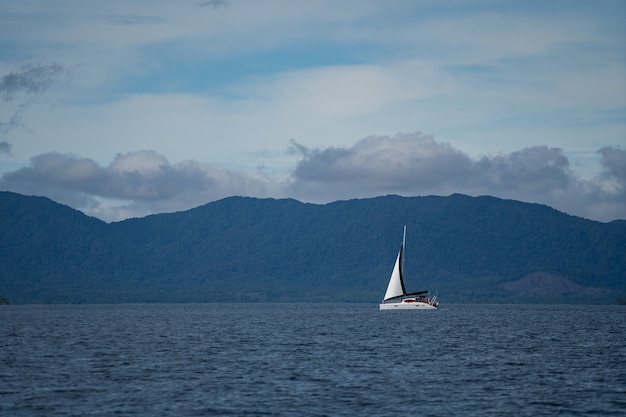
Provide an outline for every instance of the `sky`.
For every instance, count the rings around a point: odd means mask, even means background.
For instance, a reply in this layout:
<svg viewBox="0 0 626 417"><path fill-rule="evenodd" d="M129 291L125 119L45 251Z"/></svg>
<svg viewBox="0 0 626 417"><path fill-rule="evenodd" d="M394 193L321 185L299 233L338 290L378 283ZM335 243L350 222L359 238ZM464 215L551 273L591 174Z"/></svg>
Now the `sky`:
<svg viewBox="0 0 626 417"><path fill-rule="evenodd" d="M626 218L626 1L352 0L178 0L110 0L102 3L79 0L3 0L0 4L0 190L47 197L109 222L151 214L184 210L233 195L266 198L294 198L304 202L319 203L392 194L407 196L465 194L486 195L548 205L566 213L602 222Z"/></svg>

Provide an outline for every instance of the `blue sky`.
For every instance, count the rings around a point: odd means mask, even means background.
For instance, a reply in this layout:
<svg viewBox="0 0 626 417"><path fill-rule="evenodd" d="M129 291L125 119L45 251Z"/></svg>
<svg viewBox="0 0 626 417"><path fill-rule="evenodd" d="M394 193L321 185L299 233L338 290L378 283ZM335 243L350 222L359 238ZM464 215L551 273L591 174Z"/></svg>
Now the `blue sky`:
<svg viewBox="0 0 626 417"><path fill-rule="evenodd" d="M626 1L612 1L324 1L228 0L86 2L82 1L5 0L0 5L0 189L46 196L108 221L189 208L231 195L300 199L316 203L389 194L408 195L489 195L547 204L567 213L602 221L626 217Z"/></svg>

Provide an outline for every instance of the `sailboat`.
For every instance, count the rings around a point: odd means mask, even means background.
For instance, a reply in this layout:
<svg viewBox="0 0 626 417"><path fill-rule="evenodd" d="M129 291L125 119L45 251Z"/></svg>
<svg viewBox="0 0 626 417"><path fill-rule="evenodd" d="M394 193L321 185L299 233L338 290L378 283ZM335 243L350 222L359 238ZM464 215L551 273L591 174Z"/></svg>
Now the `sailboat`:
<svg viewBox="0 0 626 417"><path fill-rule="evenodd" d="M421 291L407 294L404 283L404 263L406 240L406 226L405 224L402 243L383 299L380 305L380 310L397 310L401 309L412 310L437 310L439 304L437 300L438 296L436 294L431 298L429 291Z"/></svg>

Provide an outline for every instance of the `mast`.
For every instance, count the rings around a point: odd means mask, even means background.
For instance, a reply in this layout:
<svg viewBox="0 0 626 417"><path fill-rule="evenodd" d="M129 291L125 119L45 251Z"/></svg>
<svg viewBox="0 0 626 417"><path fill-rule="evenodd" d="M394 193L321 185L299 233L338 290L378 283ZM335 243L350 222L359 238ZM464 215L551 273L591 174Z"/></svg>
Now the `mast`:
<svg viewBox="0 0 626 417"><path fill-rule="evenodd" d="M406 295L407 292L405 287L404 278L404 266L405 262L406 244L406 225L404 225L403 234L403 239L400 254L399 276L400 284L402 292L402 295Z"/></svg>
<svg viewBox="0 0 626 417"><path fill-rule="evenodd" d="M405 293L407 291L405 290L404 289L404 266L405 262L406 244L406 225L404 225L403 233L402 250L401 268L402 286Z"/></svg>
<svg viewBox="0 0 626 417"><path fill-rule="evenodd" d="M383 302L388 300L406 295L406 291L403 278L404 258L404 248L406 240L406 226L404 226L403 241L397 256L387 289L383 298Z"/></svg>

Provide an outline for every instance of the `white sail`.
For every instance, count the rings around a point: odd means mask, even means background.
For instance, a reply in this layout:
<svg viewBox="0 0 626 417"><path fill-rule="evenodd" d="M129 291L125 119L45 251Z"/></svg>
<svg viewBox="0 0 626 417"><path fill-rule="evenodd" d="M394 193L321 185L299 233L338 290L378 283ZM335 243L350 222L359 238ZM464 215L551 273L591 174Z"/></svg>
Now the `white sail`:
<svg viewBox="0 0 626 417"><path fill-rule="evenodd" d="M403 246L399 252L392 272L386 292L384 298L386 300L404 295L405 293L403 284L402 273L402 258Z"/></svg>

